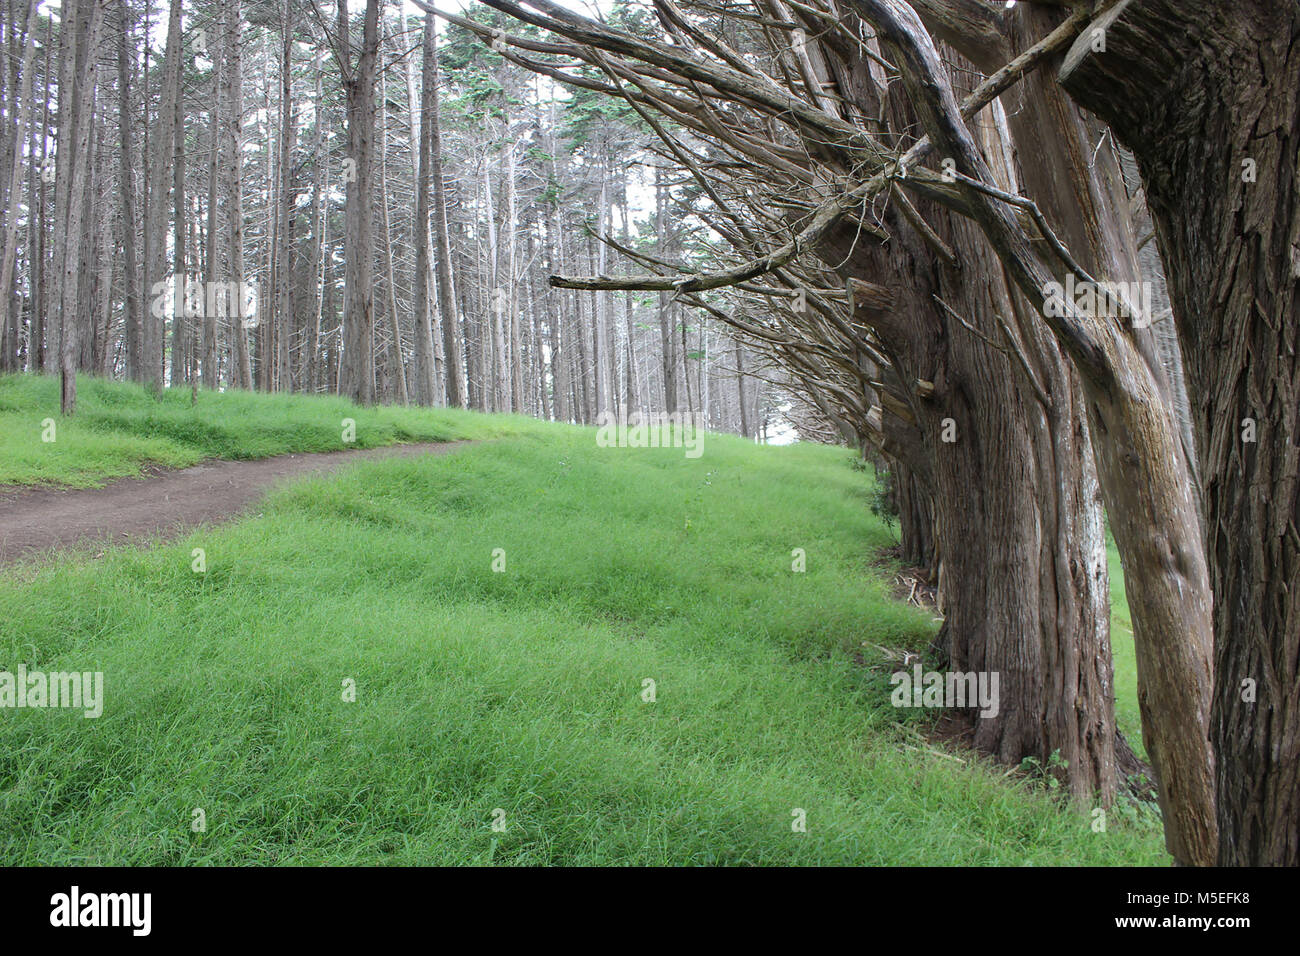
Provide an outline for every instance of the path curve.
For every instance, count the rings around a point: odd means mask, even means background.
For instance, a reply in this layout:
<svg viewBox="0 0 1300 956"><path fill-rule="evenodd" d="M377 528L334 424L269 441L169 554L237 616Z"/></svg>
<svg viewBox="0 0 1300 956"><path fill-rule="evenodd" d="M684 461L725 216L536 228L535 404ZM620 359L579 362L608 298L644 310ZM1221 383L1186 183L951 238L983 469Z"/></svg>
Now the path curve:
<svg viewBox="0 0 1300 956"><path fill-rule="evenodd" d="M94 489L29 488L20 486L0 486L0 567L48 550L86 545L116 545L176 537L195 526L236 518L284 479L327 473L349 463L367 459L445 454L470 442L420 443L335 452L287 454L264 459L239 461L211 459L185 469L160 471L145 477L121 479Z"/></svg>

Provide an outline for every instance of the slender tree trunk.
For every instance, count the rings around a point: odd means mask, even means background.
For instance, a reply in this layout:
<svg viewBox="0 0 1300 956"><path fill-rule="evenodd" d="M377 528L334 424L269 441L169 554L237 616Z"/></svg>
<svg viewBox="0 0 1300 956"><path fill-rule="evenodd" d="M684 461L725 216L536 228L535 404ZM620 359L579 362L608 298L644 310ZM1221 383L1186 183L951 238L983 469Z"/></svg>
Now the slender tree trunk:
<svg viewBox="0 0 1300 956"><path fill-rule="evenodd" d="M678 404L676 339L673 326L673 305L669 293L659 292L658 297L658 311L665 410L671 414L676 413ZM670 221L666 189L662 184L662 170L657 164L655 168L656 230L661 249L661 257L672 260L672 225Z"/></svg>
<svg viewBox="0 0 1300 956"><path fill-rule="evenodd" d="M380 0L368 0L364 18L362 47L354 70L350 61L349 22L346 0L338 0L338 24L341 46L340 64L345 74L343 82L346 98L349 158L354 164L355 178L350 178L346 192L345 273L345 343L340 374L340 392L360 404L370 405L375 403L375 372L374 349L375 321L373 278L373 160L375 125L375 88Z"/></svg>
<svg viewBox="0 0 1300 956"><path fill-rule="evenodd" d="M142 355L143 380L156 395L161 393L163 382L165 316L159 302L168 285L166 244L162 239L166 231L168 207L169 176L175 156L173 149L180 91L181 65L181 3L171 6L167 42L164 55L161 99L149 177L146 228L148 287L153 303L145 316Z"/></svg>
<svg viewBox="0 0 1300 956"><path fill-rule="evenodd" d="M437 386L437 371L435 365L434 324L431 297L434 286L430 234L430 171L432 148L432 101L436 93L437 76L432 70L433 60L430 50L436 44L434 16L425 17L422 45L423 60L422 91L417 111L414 90L414 74L407 61L408 101L411 110L413 134L417 142L417 159L414 172L415 202L413 230L416 252L414 279L414 307L416 371L416 398L423 405L437 405L442 397Z"/></svg>
<svg viewBox="0 0 1300 956"><path fill-rule="evenodd" d="M39 150L42 160L37 197L38 208L37 227L37 253L34 260L33 344L31 348L33 366L40 373L46 372L48 363L47 342L50 314L47 278L51 267L48 258L49 253L47 240L49 209L45 170L50 161L48 141L50 106L51 61L53 46L53 19L48 18L43 69L43 98L42 119L39 132Z"/></svg>
<svg viewBox="0 0 1300 956"><path fill-rule="evenodd" d="M20 75L21 88L16 92L17 110L11 165L6 193L7 203L4 219L2 251L3 257L0 261L0 372L16 371L18 367L19 320L17 312L10 314L10 292L13 282L17 247L22 161L22 142L26 135L31 109L32 69L35 51L35 31L37 23L37 6L35 0L26 0L25 26L22 34L25 39L25 47ZM29 209L29 229L34 227ZM15 30L12 22L8 30Z"/></svg>
<svg viewBox="0 0 1300 956"><path fill-rule="evenodd" d="M381 81L381 101L383 105L380 123L380 153L379 157L381 218L383 231L382 240L386 269L386 280L388 292L388 311L391 316L393 341L391 365L398 384L398 400L404 407L410 403L396 294L395 273L392 249L387 170L388 163L387 110L388 99L386 81Z"/></svg>
<svg viewBox="0 0 1300 956"><path fill-rule="evenodd" d="M296 138L296 117L294 111L292 73L293 28L291 8L287 0L283 9L283 22L280 73L280 138L278 152L278 194L275 260L275 289L276 305L273 323L264 326L264 331L272 334L274 374L268 376L268 387L273 390L292 391L292 374L290 364L290 345L294 327L293 272L292 258L295 203L296 197L293 187L293 151Z"/></svg>
<svg viewBox="0 0 1300 956"><path fill-rule="evenodd" d="M134 119L131 102L131 81L135 65L135 57L131 24L132 11L127 0L119 0L120 33L118 53L121 207L125 299L123 316L126 377L137 382L141 379L141 344L142 326L146 320L140 287L141 275L136 243L136 214L134 154Z"/></svg>
<svg viewBox="0 0 1300 956"><path fill-rule="evenodd" d="M438 287L438 304L444 344L446 401L450 407L466 407L456 294L451 269L451 251L447 220L442 146L440 105L438 87L438 51L433 19L427 16L423 43L424 63L424 90L427 96L428 113L424 121L427 125L430 139L430 172L433 188L433 225L437 251L436 275Z"/></svg>
<svg viewBox="0 0 1300 956"><path fill-rule="evenodd" d="M202 383L204 388L215 391L220 386L218 332L215 293L220 259L218 238L218 184L223 122L222 107L226 84L218 80L220 74L213 72L213 104L211 112L211 144L208 173L207 218L205 245L205 287L201 345ZM218 24L219 38L215 68L224 71L228 68L226 45L226 28L223 20ZM223 11L221 17L230 15Z"/></svg>
<svg viewBox="0 0 1300 956"><path fill-rule="evenodd" d="M490 358L490 410L495 412L510 411L509 372L507 365L505 325L507 321L505 314L509 308L510 294L502 277L498 223L499 212L492 186L491 165L484 161L482 178L485 207L485 222L488 242L487 259L489 298L491 316L486 348Z"/></svg>
<svg viewBox="0 0 1300 956"><path fill-rule="evenodd" d="M516 184L516 146L511 133L510 118L508 112L505 120L507 137L505 178L506 190L507 261L505 279L507 294L505 301L508 307L509 375L508 390L503 388L507 395L507 411L524 412L522 346L520 334L519 317L520 304L517 253L519 223Z"/></svg>
<svg viewBox="0 0 1300 956"><path fill-rule="evenodd" d="M235 0L227 7L224 50L226 59L225 73L227 110L226 161L229 233L228 262L230 290L233 298L231 338L233 355L232 386L248 390L254 389L247 328L258 321L258 315L246 313L244 255L242 122L243 116L242 57L241 36L242 8L240 0ZM259 312L265 310L265 305L259 301L255 306Z"/></svg>
<svg viewBox="0 0 1300 956"><path fill-rule="evenodd" d="M743 437L750 437L750 425L745 386L744 350L742 344L737 340L734 349L736 368L736 379L740 432Z"/></svg>
<svg viewBox="0 0 1300 956"><path fill-rule="evenodd" d="M76 372L79 348L78 323L78 283L84 212L84 196L90 172L90 145L93 123L95 68L92 54L97 48L103 9L98 0L81 0L71 9L62 29L71 31L65 64L66 85L61 81L60 90L68 96L67 126L60 124L58 153L61 165L66 164L68 178L64 180L66 217L62 222L63 233L61 265L61 409L64 415L74 414L76 402Z"/></svg>
<svg viewBox="0 0 1300 956"><path fill-rule="evenodd" d="M184 74L183 64L178 75L178 87L175 99L175 117L173 131L174 150L173 171L173 202L174 206L173 273L175 284L175 294L172 322L171 372L170 383L177 387L184 379L188 365L186 354L188 341L187 324L189 319L187 287L189 280L187 253L187 215L185 184L186 158L185 140L186 132L183 93L179 86Z"/></svg>
<svg viewBox="0 0 1300 956"><path fill-rule="evenodd" d="M610 293L598 290L595 297L593 335L594 382L596 409L597 414L613 412L607 359L609 331L608 306ZM597 225L595 274L602 275L607 274L608 247L603 240L608 233L609 208L607 164L601 162L600 173L599 196L597 210Z"/></svg>
<svg viewBox="0 0 1300 956"><path fill-rule="evenodd" d="M320 386L319 363L322 311L326 278L324 258L326 254L325 236L328 219L328 202L326 198L328 183L328 161L324 152L323 89L323 68L324 52L317 53L315 64L314 123L313 152L315 171L312 201L309 217L312 233L309 258L311 281L308 338L301 366L302 388L309 392L316 392Z"/></svg>

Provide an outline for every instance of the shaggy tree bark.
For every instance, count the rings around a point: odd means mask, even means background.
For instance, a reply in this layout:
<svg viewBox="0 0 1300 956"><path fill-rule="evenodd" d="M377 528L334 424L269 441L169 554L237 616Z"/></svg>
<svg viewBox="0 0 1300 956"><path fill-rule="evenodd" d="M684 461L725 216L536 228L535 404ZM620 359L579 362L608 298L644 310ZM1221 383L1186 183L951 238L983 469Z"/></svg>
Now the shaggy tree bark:
<svg viewBox="0 0 1300 956"><path fill-rule="evenodd" d="M1182 569L1167 577L1161 569L1166 547L1150 529L1142 530L1146 508L1136 508L1122 458L1142 445L1118 435L1118 447L1106 438L1117 431L1109 422L1128 417L1124 404L1095 391L1090 411L1103 439L1097 445L1112 523L1129 581L1129 597L1136 625L1140 708L1157 776L1173 774L1171 758L1185 768L1179 776L1195 783L1191 789L1180 783L1174 801L1190 792L1205 817L1214 800L1208 777L1214 757L1200 737L1180 733L1189 721L1208 730L1209 658L1208 582L1194 562L1186 566L1185 582L1200 600L1186 603L1187 633L1197 637L1197 657L1190 662L1198 682L1187 687L1184 672L1174 682L1160 648L1164 642L1175 649L1181 625L1170 617L1180 602ZM1035 201L1087 273L1112 282L1135 283L1141 276L1117 157L1103 130L1065 97L1047 73L1037 72L1025 76L1007 121L1017 143L1052 142L1058 148L1021 150L1017 160L1025 178L1024 194ZM949 33L988 72L1061 24L1062 13L1026 6L1007 17L1007 36L999 41L955 30ZM1195 555L1196 515L1182 502L1197 499L1191 453L1175 421L1156 423L1161 432L1173 426L1177 437L1161 496L1172 504L1181 521L1166 527L1172 554ZM1111 341L1138 379L1147 379L1137 364L1145 364L1163 405L1172 414L1178 369L1164 366L1153 328L1136 323ZM1199 851L1171 839L1171 849L1180 860L1207 863L1213 856L1213 833L1199 821L1187 824ZM1166 628L1163 641L1154 642L1146 637L1153 626ZM1169 708L1181 699L1193 705L1171 713ZM1092 45L1092 30L1086 30L1080 42Z"/></svg>
<svg viewBox="0 0 1300 956"><path fill-rule="evenodd" d="M1044 308L1043 317L1079 369L1088 400L1104 499L1125 565L1139 664L1140 696L1144 733L1157 777L1168 847L1178 862L1204 865L1214 861L1217 839L1213 794L1213 760L1201 730L1207 726L1211 639L1208 582L1191 482L1172 412L1145 358L1118 321L1067 307L1062 316ZM1050 270L1032 248L1025 227L1002 200L989 195L990 171L964 123L931 41L913 11L901 0L853 0L895 50L909 89L938 152L955 160L971 212L1026 298L1042 300L1043 290L1062 271L1087 274L1065 256Z"/></svg>
<svg viewBox="0 0 1300 956"><path fill-rule="evenodd" d="M899 528L901 559L905 565L924 568L932 581L937 569L937 557L935 549L933 507L929 491L908 466L901 462L895 462L891 470L890 481L899 515Z"/></svg>
<svg viewBox="0 0 1300 956"><path fill-rule="evenodd" d="M1123 0L1099 20L1106 50L1081 38L1066 58L1060 81L1078 101L1105 119L1138 159L1156 231L1187 371L1203 489L1204 526L1214 600L1215 676L1211 725L1217 760L1220 865L1300 865L1300 356L1300 95L1300 7L1292 0L1242 0L1232 3Z"/></svg>
<svg viewBox="0 0 1300 956"><path fill-rule="evenodd" d="M878 334L903 378L922 384L911 407L897 413L914 417L919 454L904 455L928 484L940 559L939 585L945 622L937 645L945 654L948 671L998 673L1000 701L997 715L980 716L976 707L964 711L974 746L1013 766L1030 757L1047 767L1056 753L1065 764L1053 770L1075 801L1111 804L1118 783L1109 628L1108 585L1101 503L1082 392L1075 375L1054 341L1026 322L994 254L976 226L948 212L921 203L921 215L949 247L963 250L960 270L942 262L900 214L888 213L889 244L874 248L852 228L820 256L848 275L889 285L892 307L857 311ZM1000 323L1005 322L1032 371L1032 381L1009 352Z"/></svg>

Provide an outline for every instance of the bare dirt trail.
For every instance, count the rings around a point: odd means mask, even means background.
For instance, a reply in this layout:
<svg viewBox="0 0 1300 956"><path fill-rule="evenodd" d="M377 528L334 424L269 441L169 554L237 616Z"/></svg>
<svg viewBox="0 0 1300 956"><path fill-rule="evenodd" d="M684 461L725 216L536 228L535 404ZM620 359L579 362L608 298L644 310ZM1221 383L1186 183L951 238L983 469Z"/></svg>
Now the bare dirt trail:
<svg viewBox="0 0 1300 956"><path fill-rule="evenodd" d="M120 479L97 489L30 488L19 486L0 486L0 568L28 556L55 549L92 545L107 546L175 537L196 526L235 518L263 499L270 488L289 479L331 472L351 462L379 458L446 454L468 443L459 442L395 445L363 450L292 454L251 461L209 460L185 469L156 472L145 477Z"/></svg>

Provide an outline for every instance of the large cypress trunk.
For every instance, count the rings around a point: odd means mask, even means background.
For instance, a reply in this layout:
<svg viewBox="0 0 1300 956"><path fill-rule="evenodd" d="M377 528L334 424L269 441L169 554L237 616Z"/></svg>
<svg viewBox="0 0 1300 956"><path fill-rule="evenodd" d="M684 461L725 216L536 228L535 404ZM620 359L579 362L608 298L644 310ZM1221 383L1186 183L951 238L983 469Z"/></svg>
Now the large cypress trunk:
<svg viewBox="0 0 1300 956"><path fill-rule="evenodd" d="M851 277L889 284L894 307L858 315L874 328L909 380L924 383L915 407L925 462L912 473L928 485L933 508L935 547L940 557L939 588L945 620L940 642L947 671L998 673L999 697L997 715L982 716L972 707L961 713L975 748L1013 765L1028 757L1054 769L1075 801L1110 803L1118 782L1109 635L1108 585L1100 495L1083 400L1075 375L1053 342L1028 323L1016 323L1012 296L993 253L975 226L937 208L923 208L922 215L950 246L964 250L961 270L945 265L902 217L889 210L889 247L866 246L859 236L846 270ZM1035 381L1000 347L999 316L1021 328ZM843 262L855 238L851 229L823 257L829 262Z"/></svg>
<svg viewBox="0 0 1300 956"><path fill-rule="evenodd" d="M1300 865L1300 578L1299 483L1300 345L1300 195L1297 153L1300 148L1300 8L1291 0L1245 0L1232 4L1160 1L1119 4L1105 19L1107 52L1099 55L1077 45L1062 68L1061 81L1077 100L1104 117L1138 159L1167 274L1169 292L1185 361L1203 485L1204 527L1214 601L1215 675L1210 732L1217 751L1217 810L1221 865Z"/></svg>
<svg viewBox="0 0 1300 956"><path fill-rule="evenodd" d="M985 191L965 191L955 208L973 217L1005 266L1006 274L1039 313L1078 371L1095 440L1097 473L1127 574L1137 650L1143 730L1157 780L1168 848L1179 863L1207 864L1214 861L1218 835L1213 808L1213 757L1207 742L1212 640L1209 585L1190 469L1162 370L1152 366L1148 344L1132 334L1131 325L1094 308L1048 308L1050 284L1079 270L1065 255L1042 259L1023 223L1002 199L992 199ZM902 70L905 86L937 151L973 180L999 184L995 151L979 145L964 120L937 49L910 7L899 0L850 0L872 21ZM923 188L919 192L953 204L943 189ZM1038 140L1019 144L1021 156L1042 147Z"/></svg>
<svg viewBox="0 0 1300 956"><path fill-rule="evenodd" d="M928 490L904 462L893 463L890 476L891 486L899 516L900 556L906 566L923 568L932 578L937 569L937 554L935 548L933 507Z"/></svg>

